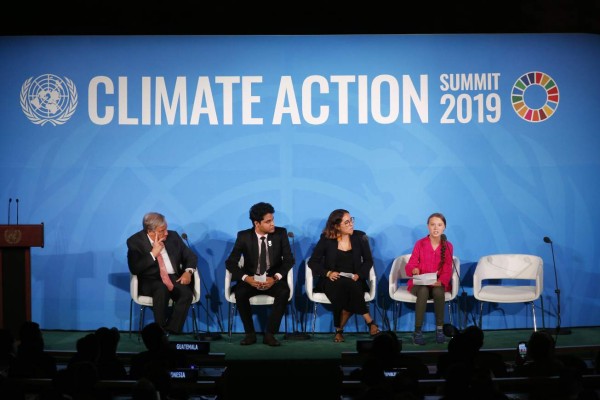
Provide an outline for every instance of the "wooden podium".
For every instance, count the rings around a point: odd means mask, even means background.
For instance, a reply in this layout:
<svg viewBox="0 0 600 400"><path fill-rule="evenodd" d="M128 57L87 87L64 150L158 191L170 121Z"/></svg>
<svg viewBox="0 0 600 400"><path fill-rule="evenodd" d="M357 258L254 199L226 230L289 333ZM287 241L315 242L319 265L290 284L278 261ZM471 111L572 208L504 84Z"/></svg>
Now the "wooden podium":
<svg viewBox="0 0 600 400"><path fill-rule="evenodd" d="M37 225L0 225L0 287L2 291L0 298L0 328L9 328L16 336L23 322L31 320L31 264L30 247L44 247L44 223Z"/></svg>

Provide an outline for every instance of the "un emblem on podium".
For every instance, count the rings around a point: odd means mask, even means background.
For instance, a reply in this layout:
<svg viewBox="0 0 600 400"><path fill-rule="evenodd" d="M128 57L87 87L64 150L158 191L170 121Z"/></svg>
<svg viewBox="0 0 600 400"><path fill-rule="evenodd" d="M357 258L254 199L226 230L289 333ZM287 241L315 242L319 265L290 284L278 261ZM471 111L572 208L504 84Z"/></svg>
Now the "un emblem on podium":
<svg viewBox="0 0 600 400"><path fill-rule="evenodd" d="M21 241L22 235L22 234L21 230L17 229L6 229L4 232L4 239L7 244L13 245L17 244Z"/></svg>

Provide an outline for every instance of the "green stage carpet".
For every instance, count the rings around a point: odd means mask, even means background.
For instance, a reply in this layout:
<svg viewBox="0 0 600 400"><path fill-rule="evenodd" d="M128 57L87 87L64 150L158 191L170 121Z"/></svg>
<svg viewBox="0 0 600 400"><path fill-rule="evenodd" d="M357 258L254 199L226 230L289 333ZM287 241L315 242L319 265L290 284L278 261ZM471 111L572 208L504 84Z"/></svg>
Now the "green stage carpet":
<svg viewBox="0 0 600 400"><path fill-rule="evenodd" d="M283 344L279 347L272 347L262 344L262 335L258 335L258 340L256 344L249 346L242 346L238 344L244 335L240 333L232 334L231 340L226 334L222 334L222 339L210 341L210 353L223 353L226 360L252 360L261 359L284 360L292 359L297 360L336 360L341 358L343 353L357 351L357 340L370 340L368 333L348 333L344 335L346 340L342 343L333 343L333 333L318 333L311 336L309 340L286 340L283 333L276 336ZM485 339L483 349L497 350L506 353L512 353L516 348L518 341L527 340L533 331L529 329L521 330L501 330L485 331ZM571 329L572 334L555 336L558 349L563 348L567 349L575 347L587 352L590 347L600 346L600 327L580 327ZM91 332L87 331L63 331L43 330L46 350L56 352L68 352L75 351L76 340ZM447 344L436 344L434 340L434 332L424 334L428 343L424 346L413 345L411 341L411 332L396 332L398 338L402 340L402 351L425 353L431 352L436 353L446 350ZM122 330L118 351L123 353L138 352L144 350L143 342L137 332L130 333ZM196 341L192 333L170 336L170 340L181 341Z"/></svg>

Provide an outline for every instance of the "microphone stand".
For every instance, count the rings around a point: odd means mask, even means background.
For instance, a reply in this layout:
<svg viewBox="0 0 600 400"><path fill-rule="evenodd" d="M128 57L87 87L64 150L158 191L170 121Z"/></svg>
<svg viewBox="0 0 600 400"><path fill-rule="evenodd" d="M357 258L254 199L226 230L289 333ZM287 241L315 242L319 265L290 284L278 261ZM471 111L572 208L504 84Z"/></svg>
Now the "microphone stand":
<svg viewBox="0 0 600 400"><path fill-rule="evenodd" d="M467 294L464 287L461 283L461 277L455 263L454 256L452 262L453 269L453 273L456 273L458 279L459 285L461 292L460 297L457 301L458 307L457 313L458 321L458 326L457 330L464 329L468 326L468 317L469 317L467 309ZM477 325L477 321L475 316L472 314L470 315L474 325ZM463 314L462 323L461 321L461 310ZM461 299L463 302L463 307L461 307ZM458 293L456 297L459 297Z"/></svg>
<svg viewBox="0 0 600 400"><path fill-rule="evenodd" d="M297 329L297 320L295 308L295 302L293 297L292 310L292 320L294 327L294 332L285 334L284 337L287 340L309 340L311 336L304 332L299 332ZM292 239L292 249L294 257L294 263L296 259L295 248L295 236L293 232L288 232L288 237ZM293 273L293 268L287 273Z"/></svg>
<svg viewBox="0 0 600 400"><path fill-rule="evenodd" d="M213 341L218 340L222 338L221 334L217 332L210 332L209 309L210 308L211 296L205 281L201 276L200 271L199 264L197 267L200 279L202 282L206 293L205 297L207 301L205 308L206 312L206 323L207 331L203 333L198 333L195 338L200 341ZM182 237L186 242L189 248L193 250L197 254L196 250L189 244L187 233L182 233ZM222 330L222 327L218 318L217 321Z"/></svg>
<svg viewBox="0 0 600 400"><path fill-rule="evenodd" d="M562 334L563 335L571 334L571 330L567 328L561 328L561 312L560 291L558 283L557 272L556 267L552 240L548 237L543 237L544 242L549 243L551 247L555 279L555 287L556 287L555 291L557 298L557 325L555 329L547 329L546 331L551 334L556 335Z"/></svg>

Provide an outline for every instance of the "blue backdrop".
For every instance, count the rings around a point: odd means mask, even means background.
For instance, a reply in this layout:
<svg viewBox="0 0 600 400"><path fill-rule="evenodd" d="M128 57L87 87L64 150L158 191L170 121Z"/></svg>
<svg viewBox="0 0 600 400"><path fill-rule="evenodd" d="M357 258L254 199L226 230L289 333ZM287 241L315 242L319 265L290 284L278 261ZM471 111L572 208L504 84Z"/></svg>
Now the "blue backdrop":
<svg viewBox="0 0 600 400"><path fill-rule="evenodd" d="M366 231L371 240L378 279L377 319L392 318L387 279L394 257L411 251L414 242L427 234L426 219L431 212L444 212L448 222L446 233L461 261L461 281L469 300L474 266L481 256L497 253L529 253L544 258L545 284L543 295L546 326L556 326L556 301L551 249L541 238L548 235L553 240L562 299L562 326L600 326L600 313L589 312L600 305L598 263L599 177L600 37L582 34L502 35L183 36L105 36L1 37L0 97L0 199L19 198L20 224L45 223L45 247L32 249L32 316L45 329L89 330L103 325L129 328L129 278L125 239L140 229L143 213L156 210L166 215L171 229L186 233L199 256L204 294L208 289L213 300L208 321L204 309L200 314L200 329L218 330L226 324L227 306L223 298L224 264L238 230L250 227L248 208L257 201L268 201L276 207L276 223L295 233L295 311L300 321L307 320L303 261L309 257L330 211L346 207L356 218L355 228ZM521 304L494 306L484 318L485 329L532 327L530 312ZM329 309L319 307L317 331L330 331L333 326ZM404 311L398 329L411 331L415 316ZM472 299L462 305L467 314L474 312ZM434 322L429 315L426 329ZM13 201L12 224L16 219Z"/></svg>

